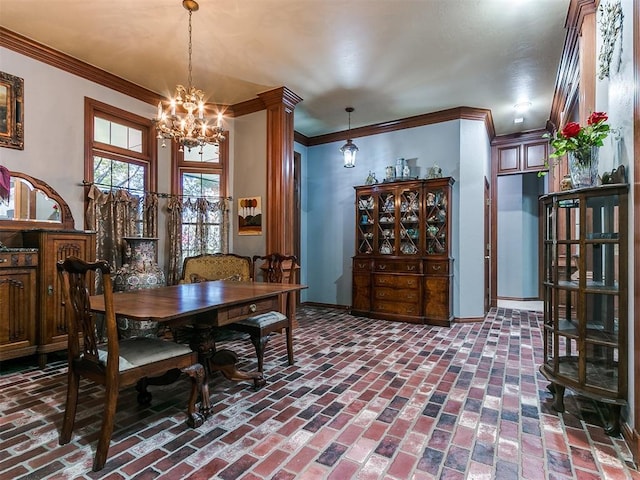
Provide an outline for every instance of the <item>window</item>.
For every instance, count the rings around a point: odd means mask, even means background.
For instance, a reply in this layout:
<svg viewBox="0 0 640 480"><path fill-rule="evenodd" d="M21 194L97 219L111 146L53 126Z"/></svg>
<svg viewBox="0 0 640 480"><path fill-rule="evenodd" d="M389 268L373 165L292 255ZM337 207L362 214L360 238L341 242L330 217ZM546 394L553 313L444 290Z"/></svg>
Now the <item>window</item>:
<svg viewBox="0 0 640 480"><path fill-rule="evenodd" d="M226 140L218 145L207 145L202 148L194 148L189 151L179 152L177 147L173 144L174 162L174 193L181 195L183 200L182 221L182 259L187 257L205 253L220 253L223 248L224 197L226 196L226 169L229 132L225 132Z"/></svg>
<svg viewBox="0 0 640 480"><path fill-rule="evenodd" d="M85 161L85 180L105 192L117 189L122 189L141 198L145 192L157 190L156 167L156 144L155 137L152 133L152 121L86 97L85 103L86 124L85 133L86 156ZM138 235L143 235L141 214L137 224Z"/></svg>

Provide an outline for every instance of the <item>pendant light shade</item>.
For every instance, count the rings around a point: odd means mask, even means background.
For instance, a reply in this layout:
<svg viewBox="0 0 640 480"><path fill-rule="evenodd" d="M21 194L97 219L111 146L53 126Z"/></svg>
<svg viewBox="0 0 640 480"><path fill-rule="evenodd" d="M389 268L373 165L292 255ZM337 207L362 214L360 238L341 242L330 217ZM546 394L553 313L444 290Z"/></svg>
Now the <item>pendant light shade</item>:
<svg viewBox="0 0 640 480"><path fill-rule="evenodd" d="M344 167L347 168L351 168L355 167L356 155L358 151L358 147L354 144L350 138L348 138L347 141L340 149L343 155ZM354 109L353 107L348 107L345 109L349 116L349 122L348 137L350 137L350 116Z"/></svg>

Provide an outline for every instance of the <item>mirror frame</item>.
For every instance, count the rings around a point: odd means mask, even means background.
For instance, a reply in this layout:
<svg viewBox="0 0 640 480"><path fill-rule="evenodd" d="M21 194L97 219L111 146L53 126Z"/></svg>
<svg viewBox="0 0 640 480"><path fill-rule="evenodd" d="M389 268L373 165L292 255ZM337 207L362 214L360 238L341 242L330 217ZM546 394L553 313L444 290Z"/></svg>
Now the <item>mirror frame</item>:
<svg viewBox="0 0 640 480"><path fill-rule="evenodd" d="M36 229L59 230L75 230L75 222L69 206L59 194L49 185L45 182L30 176L21 172L10 171L11 177L23 179L30 183L34 188L43 192L47 197L56 202L60 207L60 222L51 222L35 220L26 220L14 219L0 220L0 230L15 230Z"/></svg>

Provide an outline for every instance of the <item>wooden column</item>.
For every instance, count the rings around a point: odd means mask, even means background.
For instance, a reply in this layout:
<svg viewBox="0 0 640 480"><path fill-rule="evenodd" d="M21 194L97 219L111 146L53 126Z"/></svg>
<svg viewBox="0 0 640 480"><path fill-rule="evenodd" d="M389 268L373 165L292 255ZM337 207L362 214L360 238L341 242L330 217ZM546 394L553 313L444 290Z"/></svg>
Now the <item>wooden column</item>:
<svg viewBox="0 0 640 480"><path fill-rule="evenodd" d="M266 207L264 210L266 214L265 230L266 236L266 253L277 252L286 255L291 255L294 251L293 215L294 209L294 159L293 154L294 132L294 108L302 99L284 86L258 95L266 107L267 113L267 181Z"/></svg>

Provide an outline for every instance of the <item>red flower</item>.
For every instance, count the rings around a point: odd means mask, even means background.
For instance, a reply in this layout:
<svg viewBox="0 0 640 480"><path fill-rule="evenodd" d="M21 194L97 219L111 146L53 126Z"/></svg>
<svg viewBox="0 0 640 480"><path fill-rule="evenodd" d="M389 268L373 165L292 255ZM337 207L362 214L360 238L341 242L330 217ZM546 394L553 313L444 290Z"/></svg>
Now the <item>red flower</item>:
<svg viewBox="0 0 640 480"><path fill-rule="evenodd" d="M607 114L604 112L593 112L587 121L588 125L592 125L602 121L606 121L608 118Z"/></svg>
<svg viewBox="0 0 640 480"><path fill-rule="evenodd" d="M562 130L562 135L567 138L571 138L576 136L580 133L581 128L579 124L575 122L568 122Z"/></svg>

